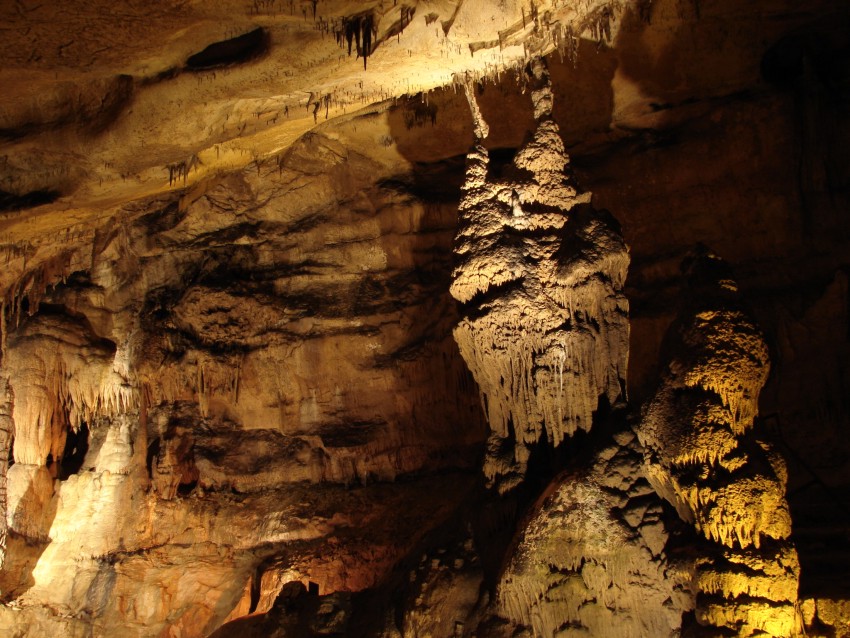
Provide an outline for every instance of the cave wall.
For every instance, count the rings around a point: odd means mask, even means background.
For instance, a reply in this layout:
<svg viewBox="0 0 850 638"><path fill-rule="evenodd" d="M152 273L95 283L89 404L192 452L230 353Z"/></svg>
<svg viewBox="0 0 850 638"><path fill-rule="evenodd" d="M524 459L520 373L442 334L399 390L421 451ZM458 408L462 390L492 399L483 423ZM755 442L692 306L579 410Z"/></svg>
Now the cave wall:
<svg viewBox="0 0 850 638"><path fill-rule="evenodd" d="M273 90L259 97L250 89L285 80L256 79L281 49L321 38L309 13L302 19L315 33L282 44L274 20L291 20L283 3L239 7L239 26L260 21L274 34L226 68L181 70L145 83L165 61L178 65L221 29L211 21L170 47L151 43L139 25L132 66L100 53L91 76L54 51L31 63L10 52L3 77L16 88L3 113L3 283L0 445L10 451L0 490L6 510L0 625L7 635L137 635L192 636L315 632L322 605L342 609L351 635L552 635L573 630L665 633L712 624L742 635L755 631L840 636L846 629L846 536L850 469L848 342L848 12L842 3L654 1L621 6L611 35L589 33L547 56L553 113L576 182L596 209L612 211L628 249L628 363L617 426L593 413L593 429L529 454L532 475L511 495L496 497L481 484L489 414L452 333L464 312L449 295L466 154L476 135L467 100L457 85L407 97L396 85L325 107L311 95L292 103L293 120L272 121ZM772 537L781 574L761 565L785 606L776 626L747 620L710 597L732 589L729 566L755 560L741 542L728 548L703 545L673 496L640 461L645 452L624 422L636 426L667 372L670 334L688 288L679 265L699 242L732 266L742 298L763 336L770 372L747 415L787 462L787 475L773 466L771 514L783 510L786 480L789 521ZM469 81L490 134L483 140L493 173L503 173L536 124L525 69L494 67ZM640 609L644 587L666 614L623 624L611 610ZM395 44L387 38L358 77L377 84ZM176 31L194 24L177 4L157 18ZM292 77L318 77L323 58L306 54ZM277 596L294 580L319 590L290 593L297 604ZM457 28L486 31L460 12ZM455 8L431 3L443 19ZM622 584L629 568L642 584Z"/></svg>

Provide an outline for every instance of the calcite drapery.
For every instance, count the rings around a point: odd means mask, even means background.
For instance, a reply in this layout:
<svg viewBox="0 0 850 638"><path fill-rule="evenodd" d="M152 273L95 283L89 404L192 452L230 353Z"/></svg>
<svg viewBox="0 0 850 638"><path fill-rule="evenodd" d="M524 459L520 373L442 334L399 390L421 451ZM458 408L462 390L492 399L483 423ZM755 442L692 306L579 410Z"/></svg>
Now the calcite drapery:
<svg viewBox="0 0 850 638"><path fill-rule="evenodd" d="M6 370L15 372L9 383L14 393L13 417L15 425L14 457L17 463L44 465L48 457L58 461L62 456L68 429L78 430L84 422L91 424L96 417L113 417L126 412L138 410L138 394L122 362L125 358L112 342L92 335L84 323L46 314L29 318L9 342L3 363Z"/></svg>
<svg viewBox="0 0 850 638"><path fill-rule="evenodd" d="M627 302L622 292L629 260L627 249L615 220L590 206L591 193L580 193L566 171L569 160L551 113L552 97L547 70L540 59L531 64L532 100L538 127L500 178L490 174L489 154L479 139L488 132L468 87L478 139L468 155L455 248L456 263L450 293L463 305L462 318L454 332L460 350L480 388L491 430L485 472L505 492L522 480L531 446L546 438L555 447L578 429L589 430L601 398L612 404L622 397L626 371L628 340Z"/></svg>
<svg viewBox="0 0 850 638"><path fill-rule="evenodd" d="M783 461L769 443L755 438L752 430L758 409L758 397L769 371L768 349L762 334L743 307L735 284L724 262L701 247L687 265L692 301L681 317L671 344L672 356L657 393L648 406L637 432L644 449L646 475L658 494L675 506L681 518L692 524L709 542L700 546L696 567L696 617L700 624L734 630L745 636L759 631L775 636L788 636L795 632L799 563L791 539L791 519L784 493L787 476Z"/></svg>

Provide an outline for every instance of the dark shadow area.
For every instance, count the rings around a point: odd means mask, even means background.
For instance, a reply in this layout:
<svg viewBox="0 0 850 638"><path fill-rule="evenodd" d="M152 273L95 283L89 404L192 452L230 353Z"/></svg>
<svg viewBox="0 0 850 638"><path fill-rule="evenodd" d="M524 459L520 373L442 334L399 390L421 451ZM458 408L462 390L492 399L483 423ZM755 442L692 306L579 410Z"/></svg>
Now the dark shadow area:
<svg viewBox="0 0 850 638"><path fill-rule="evenodd" d="M847 141L850 137L850 62L850 15L846 12L822 17L781 37L768 48L761 60L762 77L780 92L792 97L794 105L794 121L796 180L806 239L821 244L826 237L831 242L850 238L850 226L847 222L847 211L850 206L850 152Z"/></svg>
<svg viewBox="0 0 850 638"><path fill-rule="evenodd" d="M54 131L71 125L84 134L97 135L106 130L131 103L135 90L135 79L126 73L79 83L67 82L58 83L39 97L42 103L47 104L46 108L37 103L23 107L13 120L6 119L13 125L0 129L0 140L14 140L48 131Z"/></svg>
<svg viewBox="0 0 850 638"><path fill-rule="evenodd" d="M789 487L787 497L792 516L792 537L799 556L801 567L800 598L842 596L850 599L850 582L846 579L850 571L850 492L847 485L833 485L822 468L807 461L784 437L781 414L775 413L758 418L757 423L770 437L786 460L793 482ZM839 465L847 463L846 457Z"/></svg>
<svg viewBox="0 0 850 638"><path fill-rule="evenodd" d="M267 52L269 45L269 36L265 28L259 27L240 36L211 44L201 51L188 57L184 68L190 71L204 71L222 67L247 63L258 58Z"/></svg>
<svg viewBox="0 0 850 638"><path fill-rule="evenodd" d="M38 206L51 203L57 200L62 194L58 191L49 189L40 189L19 195L0 190L0 212L13 212Z"/></svg>
<svg viewBox="0 0 850 638"><path fill-rule="evenodd" d="M66 438L64 450L62 455L58 462L58 473L57 478L60 480L66 480L72 475L79 473L83 467L85 458L89 448L89 429L87 424L83 423L78 430L69 429Z"/></svg>

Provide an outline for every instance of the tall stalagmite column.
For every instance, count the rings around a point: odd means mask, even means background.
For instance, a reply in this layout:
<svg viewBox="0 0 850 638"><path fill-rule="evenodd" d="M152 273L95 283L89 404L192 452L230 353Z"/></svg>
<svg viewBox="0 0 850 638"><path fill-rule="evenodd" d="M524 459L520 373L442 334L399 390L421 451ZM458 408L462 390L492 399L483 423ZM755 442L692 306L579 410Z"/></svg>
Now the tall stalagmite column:
<svg viewBox="0 0 850 638"><path fill-rule="evenodd" d="M699 545L696 566L696 617L699 624L743 635L760 634L789 637L797 630L795 609L800 567L791 539L791 519L785 496L787 474L783 460L768 443L759 439L753 430L759 395L769 371L768 349L761 333L740 302L738 290L723 261L702 249L688 267L692 301L675 328L670 342L671 358L656 396L648 405L637 435L644 447L645 473L656 492L675 506L681 518L692 524L707 541Z"/></svg>
<svg viewBox="0 0 850 638"><path fill-rule="evenodd" d="M500 177L489 175L489 156L481 141L488 130L477 108L471 88L467 91L473 111L477 139L467 158L467 169L460 207L451 293L462 305L462 318L454 333L460 350L480 388L491 431L485 470L488 478L504 493L523 479L531 447L542 440L555 447L578 429L588 430L601 399L613 403L622 397L626 372L628 336L627 302L622 291L629 261L627 248L615 220L606 212L593 209L590 193L580 193L567 171L569 160L552 115L552 94L548 74L541 60L531 63L532 100L538 127Z"/></svg>

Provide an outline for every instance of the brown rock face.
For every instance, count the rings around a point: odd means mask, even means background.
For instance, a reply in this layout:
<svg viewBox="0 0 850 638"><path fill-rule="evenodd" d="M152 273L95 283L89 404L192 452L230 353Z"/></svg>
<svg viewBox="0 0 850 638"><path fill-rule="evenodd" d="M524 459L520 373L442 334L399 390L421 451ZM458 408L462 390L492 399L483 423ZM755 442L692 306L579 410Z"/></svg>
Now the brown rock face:
<svg viewBox="0 0 850 638"><path fill-rule="evenodd" d="M430 527L421 516L438 524L465 495L469 478L457 477L448 496L441 487L387 527L381 520L405 507L391 497L380 504L363 501L354 519L337 500L357 501L344 491L418 472L470 470L486 433L475 394L450 332L456 316L447 291L453 211L444 205L425 209L398 184L381 186L363 178L392 173L375 159L352 157L341 143L313 134L278 161L224 179L185 199L152 200L99 230L89 266L32 289L24 310L6 315L7 325L19 326L7 337L2 368L9 377L6 421L14 421L14 464L8 472L8 517L16 557L7 562L3 594L17 598L26 621L4 616L5 627L33 621L42 597L54 599L70 618L82 614L93 622L124 626L128 636L163 630L203 635L225 621L248 588L244 613L260 610L289 579L313 580L326 592L376 587ZM368 547L338 533L345 527L370 535ZM305 485L315 485L319 500L304 501ZM403 520L419 522L403 530L396 525ZM51 621L70 630L70 619ZM332 546L307 548L325 540Z"/></svg>
<svg viewBox="0 0 850 638"><path fill-rule="evenodd" d="M0 1L0 610L0 635L16 638L267 638L484 638L802 635L839 638L848 632L850 570L850 285L850 8L845 0L534 0L245 0L148 2L140 0ZM731 268L708 254L692 260L695 244L709 245Z"/></svg>
<svg viewBox="0 0 850 638"><path fill-rule="evenodd" d="M683 615L694 607L691 586L693 564L670 555L671 543L662 504L643 474L641 448L632 432L621 432L594 458L592 466L580 473L561 476L553 483L525 526L499 584L499 612L515 624L532 628L534 636L586 635L599 636L680 636Z"/></svg>

